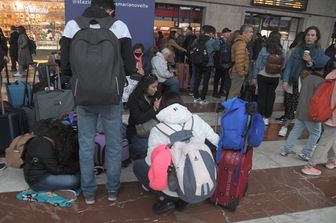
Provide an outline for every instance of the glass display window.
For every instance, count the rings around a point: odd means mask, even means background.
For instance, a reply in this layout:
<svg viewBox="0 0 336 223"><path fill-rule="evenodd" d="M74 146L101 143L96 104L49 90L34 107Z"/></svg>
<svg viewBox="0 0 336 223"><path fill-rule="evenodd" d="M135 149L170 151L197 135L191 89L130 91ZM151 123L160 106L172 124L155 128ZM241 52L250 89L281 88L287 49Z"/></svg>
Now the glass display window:
<svg viewBox="0 0 336 223"><path fill-rule="evenodd" d="M9 37L10 33L10 28L12 25L17 26L25 26L28 36L36 41L38 51L42 49L51 50L58 50L59 46L58 43L64 29L65 22L64 13L64 0L23 0L19 1L3 0L0 3L0 26L4 31L6 36Z"/></svg>

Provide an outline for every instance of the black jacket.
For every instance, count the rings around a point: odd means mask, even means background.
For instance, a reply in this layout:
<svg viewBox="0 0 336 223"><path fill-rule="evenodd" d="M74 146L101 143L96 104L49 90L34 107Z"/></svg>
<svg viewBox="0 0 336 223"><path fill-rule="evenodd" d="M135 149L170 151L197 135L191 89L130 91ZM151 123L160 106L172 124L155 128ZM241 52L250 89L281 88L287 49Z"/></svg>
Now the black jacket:
<svg viewBox="0 0 336 223"><path fill-rule="evenodd" d="M10 38L9 42L10 46L10 56L16 58L18 57L18 43L19 33L15 31L10 34Z"/></svg>
<svg viewBox="0 0 336 223"><path fill-rule="evenodd" d="M42 137L35 137L28 141L22 154L22 158L24 162L23 167L24 176L27 183L31 186L38 182L43 178L49 175L74 174L79 173L79 160L77 155L71 157L63 158L64 162L61 163L60 158L57 153L53 143L46 138Z"/></svg>
<svg viewBox="0 0 336 223"><path fill-rule="evenodd" d="M124 63L124 67L126 75L130 75L134 73L136 73L135 64L135 60L133 55L132 44L132 40L129 38L123 38L119 39L120 44L121 54ZM69 76L73 76L72 75L69 58L70 56L70 51L71 39L63 36L60 41L61 49L61 66L62 74ZM103 18L109 16L105 11L105 10L95 7L89 7L84 11L83 15L84 17L93 18Z"/></svg>
<svg viewBox="0 0 336 223"><path fill-rule="evenodd" d="M155 118L156 114L156 113L153 107L153 102L149 104L146 100L144 96L138 98L133 94L132 94L129 99L127 105L129 109L129 117L127 129L127 137L129 141L131 140L132 136L136 134L136 132L135 125L147 122L148 121Z"/></svg>
<svg viewBox="0 0 336 223"><path fill-rule="evenodd" d="M2 36L0 38L0 65L2 65L4 61L4 56L7 56L8 54L7 40L6 37Z"/></svg>

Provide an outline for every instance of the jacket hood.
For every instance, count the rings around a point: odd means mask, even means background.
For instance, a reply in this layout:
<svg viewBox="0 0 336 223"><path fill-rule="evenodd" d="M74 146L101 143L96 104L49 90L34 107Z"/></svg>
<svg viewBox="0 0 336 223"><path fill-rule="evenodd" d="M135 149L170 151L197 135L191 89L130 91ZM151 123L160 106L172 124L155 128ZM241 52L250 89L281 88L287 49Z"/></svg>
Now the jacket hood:
<svg viewBox="0 0 336 223"><path fill-rule="evenodd" d="M85 17L90 18L103 18L109 16L104 9L98 7L92 6L90 7L89 7L84 11L82 15Z"/></svg>
<svg viewBox="0 0 336 223"><path fill-rule="evenodd" d="M192 114L186 107L177 103L175 103L165 108L159 112L156 116L159 121L164 122L168 124L182 124L186 122L191 118Z"/></svg>

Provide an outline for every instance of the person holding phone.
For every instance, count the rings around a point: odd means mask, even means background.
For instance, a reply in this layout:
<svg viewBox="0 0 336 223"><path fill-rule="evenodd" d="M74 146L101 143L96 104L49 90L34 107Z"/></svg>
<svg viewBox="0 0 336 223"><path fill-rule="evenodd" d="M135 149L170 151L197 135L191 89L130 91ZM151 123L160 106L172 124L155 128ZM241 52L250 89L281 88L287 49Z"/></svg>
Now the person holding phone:
<svg viewBox="0 0 336 223"><path fill-rule="evenodd" d="M147 153L148 141L148 137L141 136L137 133L135 125L142 124L156 118L156 115L159 109L160 102L161 100L158 96L157 92L158 84L158 79L154 74L149 74L143 76L129 98L127 105L129 109L129 117L127 129L126 134L127 134L127 138L130 143L130 155L133 160L145 157Z"/></svg>

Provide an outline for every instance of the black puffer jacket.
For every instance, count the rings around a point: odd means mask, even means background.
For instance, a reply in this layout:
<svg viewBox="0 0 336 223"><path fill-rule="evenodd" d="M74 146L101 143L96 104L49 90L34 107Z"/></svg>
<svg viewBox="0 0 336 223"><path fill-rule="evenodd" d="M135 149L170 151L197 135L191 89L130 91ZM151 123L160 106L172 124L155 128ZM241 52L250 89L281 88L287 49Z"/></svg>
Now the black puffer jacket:
<svg viewBox="0 0 336 223"><path fill-rule="evenodd" d="M79 172L79 161L77 155L70 155L68 152L68 157L63 157L64 155L63 153L61 159L60 156L57 152L53 143L52 140L45 137L35 137L26 143L22 158L24 162L23 166L24 176L26 181L30 186L35 184L43 178L49 175L74 174Z"/></svg>

